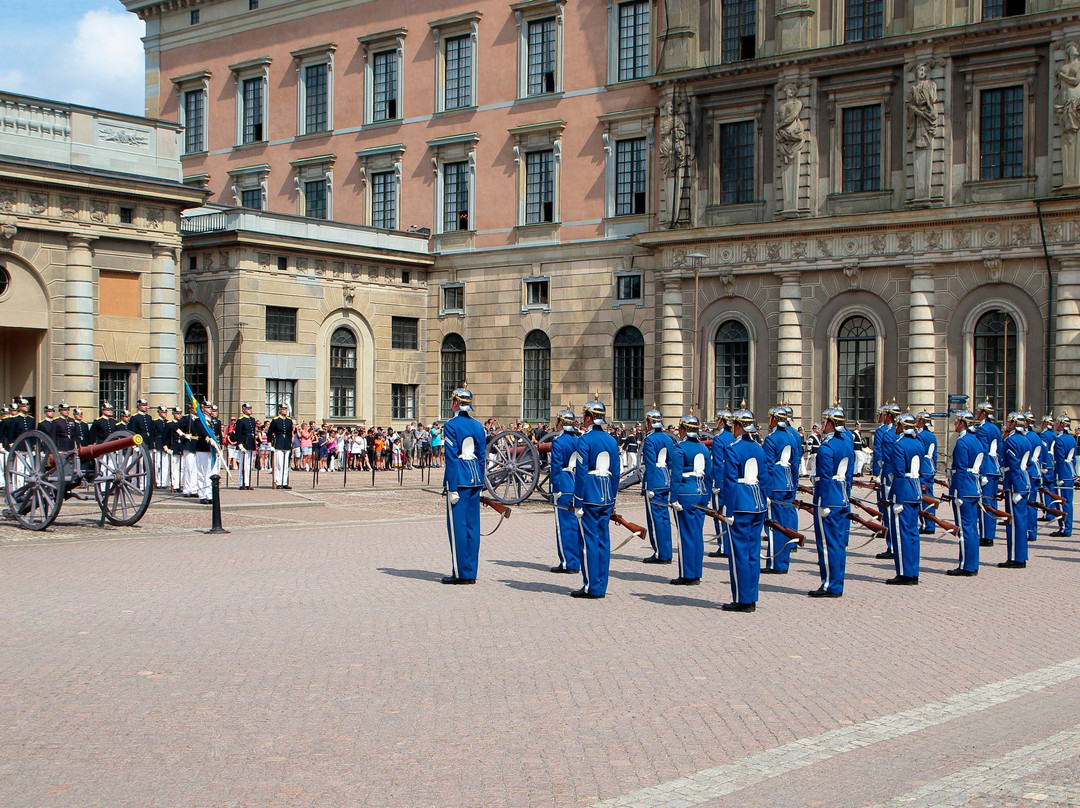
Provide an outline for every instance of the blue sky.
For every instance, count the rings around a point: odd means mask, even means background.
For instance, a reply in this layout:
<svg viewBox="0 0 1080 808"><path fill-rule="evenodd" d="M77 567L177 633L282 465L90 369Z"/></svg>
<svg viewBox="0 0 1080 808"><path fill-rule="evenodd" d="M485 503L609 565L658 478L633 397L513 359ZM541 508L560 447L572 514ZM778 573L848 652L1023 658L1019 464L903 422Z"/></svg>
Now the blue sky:
<svg viewBox="0 0 1080 808"><path fill-rule="evenodd" d="M136 114L144 113L144 59L140 38L144 32L143 22L125 10L120 0L0 0L4 32L4 47L0 49L0 90Z"/></svg>

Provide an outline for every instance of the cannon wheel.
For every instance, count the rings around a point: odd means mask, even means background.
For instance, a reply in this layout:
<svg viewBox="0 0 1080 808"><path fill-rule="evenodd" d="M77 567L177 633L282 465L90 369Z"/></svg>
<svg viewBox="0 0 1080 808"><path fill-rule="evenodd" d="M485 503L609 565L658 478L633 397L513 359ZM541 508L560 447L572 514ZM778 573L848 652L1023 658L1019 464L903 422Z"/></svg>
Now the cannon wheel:
<svg viewBox="0 0 1080 808"><path fill-rule="evenodd" d="M6 488L5 492L8 508L8 515L13 517L26 529L40 531L49 527L58 515L65 495L65 480L58 461L61 457L53 440L43 432L31 430L19 435L10 449L4 471Z"/></svg>
<svg viewBox="0 0 1080 808"><path fill-rule="evenodd" d="M93 482L93 490L104 519L117 526L130 526L136 524L144 515L151 500L154 487L153 464L149 450L145 443L95 458L96 473ZM118 431L109 436L109 441L129 437L134 433L126 431Z"/></svg>
<svg viewBox="0 0 1080 808"><path fill-rule="evenodd" d="M540 460L538 451L531 441L521 432L505 429L489 441L487 446L485 484L493 499L505 505L516 505L527 499L536 489L540 471Z"/></svg>

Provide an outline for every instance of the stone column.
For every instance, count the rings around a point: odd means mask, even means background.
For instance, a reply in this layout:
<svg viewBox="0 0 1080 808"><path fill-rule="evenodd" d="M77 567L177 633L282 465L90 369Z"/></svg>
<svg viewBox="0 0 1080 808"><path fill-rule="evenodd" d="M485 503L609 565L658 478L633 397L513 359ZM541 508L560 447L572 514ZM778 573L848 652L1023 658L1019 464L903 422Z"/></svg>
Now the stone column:
<svg viewBox="0 0 1080 808"><path fill-rule="evenodd" d="M153 244L153 260L150 281L150 364L148 378L148 392L153 404L170 402L176 398L178 387L178 350L179 304L177 290L176 248L167 244Z"/></svg>
<svg viewBox="0 0 1080 808"><path fill-rule="evenodd" d="M934 411L939 369L936 362L936 339L934 321L934 291L935 287L933 271L930 265L918 265L913 268L910 284L908 358L908 405L913 413L923 410Z"/></svg>
<svg viewBox="0 0 1080 808"><path fill-rule="evenodd" d="M682 324L683 304L682 281L678 278L669 278L661 281L660 288L662 304L661 313L661 340L658 353L659 379L659 406L667 419L676 419L682 415L685 404L685 381L684 348Z"/></svg>
<svg viewBox="0 0 1080 808"><path fill-rule="evenodd" d="M1055 342L1054 369L1054 412L1063 411L1075 420L1080 414L1080 258L1061 259L1056 275L1055 300L1051 304L1055 306L1054 331Z"/></svg>
<svg viewBox="0 0 1080 808"><path fill-rule="evenodd" d="M807 415L803 411L804 400L803 396L804 378L803 370L804 360L802 333L801 273L797 272L780 273L779 327L777 363L777 392L779 400L792 407L795 421L803 420ZM758 361L762 361L767 357L761 356Z"/></svg>
<svg viewBox="0 0 1080 808"><path fill-rule="evenodd" d="M94 357L94 338L95 334L93 257L90 245L94 238L73 234L68 236L67 267L64 286L66 302L64 322L64 397L75 406L87 408L92 416L97 410L96 392L97 388L97 375Z"/></svg>

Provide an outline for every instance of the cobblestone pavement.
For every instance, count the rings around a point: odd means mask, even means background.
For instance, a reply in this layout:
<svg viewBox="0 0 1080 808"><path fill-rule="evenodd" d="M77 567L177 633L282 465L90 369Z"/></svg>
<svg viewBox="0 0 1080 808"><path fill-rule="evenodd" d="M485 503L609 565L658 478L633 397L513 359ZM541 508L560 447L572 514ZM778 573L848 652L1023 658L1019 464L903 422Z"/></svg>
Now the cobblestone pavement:
<svg viewBox="0 0 1080 808"><path fill-rule="evenodd" d="M955 563L955 543L925 540L919 587L887 587L891 564L873 559L874 543L851 554L847 591L840 600L812 601L804 593L817 584L812 550L798 551L788 577L763 578L758 612L749 615L720 612L730 594L725 566L708 558L702 585L691 590L667 585L673 569L642 566L646 545L636 539L614 555L608 598L581 602L565 596L579 581L547 572L555 560L551 512L537 501L521 508L482 544L479 582L470 588L438 585L450 567L439 498L380 478L375 489L349 487L225 493L225 535L206 536L207 508L161 498L138 528L99 530L78 503L45 535L0 526L0 806L14 808L455 807L641 808L836 806L1080 806L1080 615L1075 605L1080 541L1040 538L1027 570L998 570L1004 546L989 548L980 577L955 580L942 574ZM628 519L645 521L639 497L621 504Z"/></svg>

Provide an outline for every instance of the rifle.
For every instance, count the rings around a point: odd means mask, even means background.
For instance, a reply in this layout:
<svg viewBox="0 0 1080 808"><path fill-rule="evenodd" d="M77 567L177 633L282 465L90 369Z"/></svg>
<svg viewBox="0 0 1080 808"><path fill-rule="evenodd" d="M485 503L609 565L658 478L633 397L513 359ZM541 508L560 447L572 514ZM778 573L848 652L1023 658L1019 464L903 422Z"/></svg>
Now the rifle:
<svg viewBox="0 0 1080 808"><path fill-rule="evenodd" d="M865 519L857 514L853 513L848 513L848 519L869 529L872 533L884 535L887 532L885 526L881 523Z"/></svg>
<svg viewBox="0 0 1080 808"><path fill-rule="evenodd" d="M480 496L479 500L481 504L493 510L503 518L508 519L512 512L510 507L484 496Z"/></svg>
<svg viewBox="0 0 1080 808"><path fill-rule="evenodd" d="M869 488L873 490L879 490L879 483L859 480L854 480L852 484L864 487Z"/></svg>
<svg viewBox="0 0 1080 808"><path fill-rule="evenodd" d="M609 520L623 527L639 538L644 540L646 533L646 528L629 521L618 514L612 513Z"/></svg>
<svg viewBox="0 0 1080 808"><path fill-rule="evenodd" d="M805 493L812 496L814 492L811 487L800 485L797 486L797 490L802 493Z"/></svg>
<svg viewBox="0 0 1080 808"><path fill-rule="evenodd" d="M865 503L862 499L858 498L852 497L850 501L873 518L880 520L882 517L881 512L877 509L872 507Z"/></svg>
<svg viewBox="0 0 1080 808"><path fill-rule="evenodd" d="M931 505L936 507L941 504L941 500L933 497L924 495L921 499L922 503L926 505Z"/></svg>
<svg viewBox="0 0 1080 808"><path fill-rule="evenodd" d="M1065 498L1053 492L1049 489L1045 487L1040 487L1038 490L1039 493L1042 493L1048 496L1054 501L1060 503L1065 501Z"/></svg>
<svg viewBox="0 0 1080 808"><path fill-rule="evenodd" d="M795 500L794 503L795 507L806 512L813 514L816 510L816 506L799 500Z"/></svg>
<svg viewBox="0 0 1080 808"><path fill-rule="evenodd" d="M1002 520L1006 520L1011 519L1011 515L1005 511L995 508L980 501L980 505L982 509L996 518Z"/></svg>
<svg viewBox="0 0 1080 808"><path fill-rule="evenodd" d="M1046 513L1051 516L1058 518L1063 518L1065 515L1063 511L1046 506L1036 500L1029 500L1030 505Z"/></svg>
<svg viewBox="0 0 1080 808"><path fill-rule="evenodd" d="M805 542L805 536L799 532L783 526L771 519L765 519L764 522L765 527L778 531L788 539L797 542L800 547L804 546ZM728 517L724 517L721 513L703 506L694 506L701 510L709 517L730 524L732 520Z"/></svg>
<svg viewBox="0 0 1080 808"><path fill-rule="evenodd" d="M959 532L959 527L956 525L941 519L925 510L920 510L920 515L926 519L933 522L943 529L957 536Z"/></svg>

